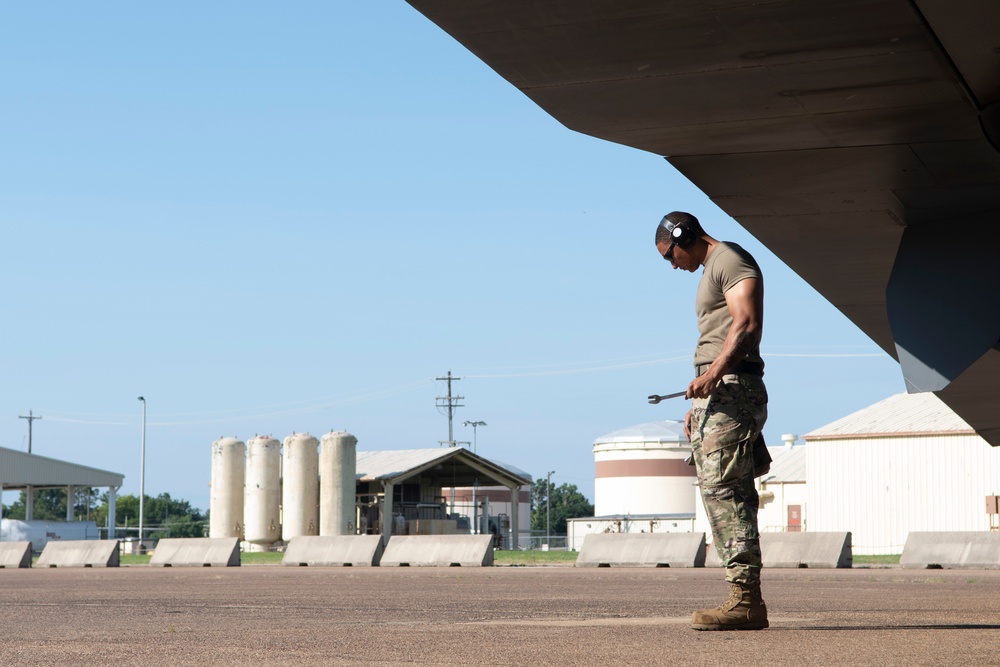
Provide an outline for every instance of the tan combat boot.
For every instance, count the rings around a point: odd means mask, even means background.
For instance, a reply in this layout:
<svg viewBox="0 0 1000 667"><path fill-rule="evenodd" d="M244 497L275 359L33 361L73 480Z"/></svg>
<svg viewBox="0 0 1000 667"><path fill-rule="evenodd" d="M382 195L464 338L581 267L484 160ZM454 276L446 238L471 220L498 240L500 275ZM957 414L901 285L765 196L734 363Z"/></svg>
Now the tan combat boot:
<svg viewBox="0 0 1000 667"><path fill-rule="evenodd" d="M694 612L692 618L692 628L696 630L757 630L769 627L766 606L762 599L759 585L751 585L732 583L730 596L727 602L716 608Z"/></svg>

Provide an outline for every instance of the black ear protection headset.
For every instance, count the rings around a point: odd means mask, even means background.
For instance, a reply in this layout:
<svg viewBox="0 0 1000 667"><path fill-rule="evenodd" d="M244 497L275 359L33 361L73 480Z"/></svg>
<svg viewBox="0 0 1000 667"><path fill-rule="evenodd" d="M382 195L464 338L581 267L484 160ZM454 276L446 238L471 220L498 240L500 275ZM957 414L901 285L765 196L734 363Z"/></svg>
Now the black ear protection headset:
<svg viewBox="0 0 1000 667"><path fill-rule="evenodd" d="M668 229L672 243L683 249L690 247L695 241L697 237L696 233L685 225L678 223L673 223L668 221L669 228Z"/></svg>
<svg viewBox="0 0 1000 667"><path fill-rule="evenodd" d="M698 237L695 231L681 223L675 223L664 216L660 224L669 234L671 244L676 245L685 250L692 245Z"/></svg>

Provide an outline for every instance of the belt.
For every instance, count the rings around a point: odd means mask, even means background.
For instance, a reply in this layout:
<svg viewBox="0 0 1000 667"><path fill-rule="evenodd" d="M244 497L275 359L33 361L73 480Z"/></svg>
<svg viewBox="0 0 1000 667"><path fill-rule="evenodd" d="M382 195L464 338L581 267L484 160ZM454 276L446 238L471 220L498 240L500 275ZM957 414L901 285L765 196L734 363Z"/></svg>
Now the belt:
<svg viewBox="0 0 1000 667"><path fill-rule="evenodd" d="M751 375L761 377L764 375L764 364L741 359L731 371L733 373ZM696 376L702 376L708 369L711 364L699 364L695 366Z"/></svg>

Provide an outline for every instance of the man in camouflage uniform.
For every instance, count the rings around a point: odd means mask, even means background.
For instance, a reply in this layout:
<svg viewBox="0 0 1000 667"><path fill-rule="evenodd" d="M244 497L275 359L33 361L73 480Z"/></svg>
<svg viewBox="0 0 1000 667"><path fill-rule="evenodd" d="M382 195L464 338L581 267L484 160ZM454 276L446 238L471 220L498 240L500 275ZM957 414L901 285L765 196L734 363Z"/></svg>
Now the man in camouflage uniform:
<svg viewBox="0 0 1000 667"><path fill-rule="evenodd" d="M685 395L694 402L685 419L685 431L691 442L704 505L712 527L713 539L731 589L729 600L718 607L694 612L691 627L698 630L756 630L768 627L767 612L760 591L761 557L757 516L759 501L755 486L755 442L758 450L758 469L768 461L761 433L767 414L767 395L763 380L763 364L759 350L763 316L763 276L754 258L737 244L720 242L705 233L697 219L688 213L672 212L662 219L656 231L656 249L676 269L694 272L704 266L695 303L700 336L695 355L695 376Z"/></svg>

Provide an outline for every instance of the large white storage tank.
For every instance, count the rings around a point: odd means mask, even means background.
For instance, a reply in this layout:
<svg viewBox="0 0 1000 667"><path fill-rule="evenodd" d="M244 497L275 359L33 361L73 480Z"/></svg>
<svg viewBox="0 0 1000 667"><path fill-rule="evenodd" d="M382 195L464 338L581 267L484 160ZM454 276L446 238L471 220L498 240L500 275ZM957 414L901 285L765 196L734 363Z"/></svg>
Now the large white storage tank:
<svg viewBox="0 0 1000 667"><path fill-rule="evenodd" d="M691 447L683 431L683 422L669 420L641 424L618 430L596 439L593 446L595 461L595 516L627 515L694 514L696 509L696 469L685 461L691 454Z"/></svg>
<svg viewBox="0 0 1000 667"><path fill-rule="evenodd" d="M244 442L232 437L228 437L213 441L212 449L210 508L210 537L214 538L243 537L244 517L244 493L246 450Z"/></svg>
<svg viewBox="0 0 1000 667"><path fill-rule="evenodd" d="M320 496L320 536L348 535L356 533L355 519L357 442L356 437L344 431L326 433L321 439L320 467L321 487Z"/></svg>
<svg viewBox="0 0 1000 667"><path fill-rule="evenodd" d="M269 436L256 436L248 441L246 453L246 475L244 515L245 519L245 541L260 545L271 545L280 538L280 520L279 516L281 495L280 488L280 442Z"/></svg>
<svg viewBox="0 0 1000 667"><path fill-rule="evenodd" d="M282 518L282 538L286 543L296 536L310 536L318 534L318 509L319 493L318 440L307 433L288 435L283 441Z"/></svg>

